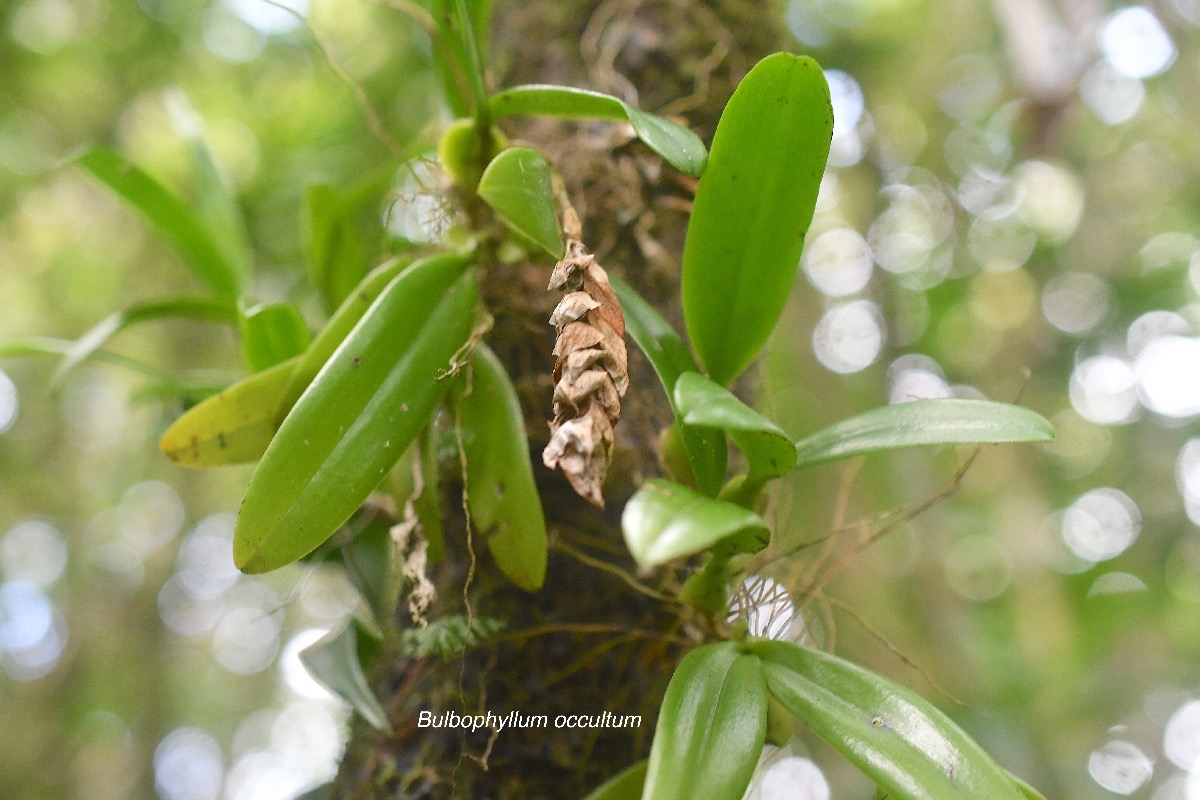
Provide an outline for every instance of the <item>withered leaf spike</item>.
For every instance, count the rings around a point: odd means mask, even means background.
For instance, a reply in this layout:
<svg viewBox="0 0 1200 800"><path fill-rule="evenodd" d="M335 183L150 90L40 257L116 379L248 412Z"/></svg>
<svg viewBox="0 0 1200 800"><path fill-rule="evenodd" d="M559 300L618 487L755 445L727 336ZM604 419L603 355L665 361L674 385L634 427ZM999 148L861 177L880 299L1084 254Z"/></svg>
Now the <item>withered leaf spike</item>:
<svg viewBox="0 0 1200 800"><path fill-rule="evenodd" d="M582 242L581 222L564 194L559 195L563 201L563 228L567 240L566 253L552 271L549 289L566 292L549 319L556 329L554 378L556 382L553 399L554 419L550 422L551 438L543 452L543 461L550 469L561 469L577 493L597 507L604 507L602 491L614 444L613 428L620 416L620 399L628 388L628 364L624 339L624 319L620 304L602 267Z"/></svg>

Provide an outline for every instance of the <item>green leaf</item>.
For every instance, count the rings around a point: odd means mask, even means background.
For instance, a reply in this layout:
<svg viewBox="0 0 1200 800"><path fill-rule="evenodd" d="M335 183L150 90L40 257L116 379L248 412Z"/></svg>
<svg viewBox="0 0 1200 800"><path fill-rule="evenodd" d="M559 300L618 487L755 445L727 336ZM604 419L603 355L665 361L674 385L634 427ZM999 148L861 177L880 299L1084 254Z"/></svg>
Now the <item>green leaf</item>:
<svg viewBox="0 0 1200 800"><path fill-rule="evenodd" d="M1008 773L1009 778L1021 794L1028 800L1048 800L1045 796L1033 787L1020 778L1015 775Z"/></svg>
<svg viewBox="0 0 1200 800"><path fill-rule="evenodd" d="M641 800L646 774L648 767L648 760L643 759L623 770L599 786L587 795L583 800Z"/></svg>
<svg viewBox="0 0 1200 800"><path fill-rule="evenodd" d="M708 497L674 483L659 479L646 480L627 504L622 516L622 528L628 549L641 566L651 566L703 551L729 536L743 532L763 536L769 536L766 524L757 514L741 506Z"/></svg>
<svg viewBox="0 0 1200 800"><path fill-rule="evenodd" d="M470 339L478 297L476 278L464 256L442 255L424 259L394 278L293 407L253 474L237 520L234 543L234 562L246 572L266 572L296 560L326 541L367 497L431 417L450 381L441 380L455 355Z"/></svg>
<svg viewBox="0 0 1200 800"><path fill-rule="evenodd" d="M229 296L236 295L242 282L241 268L226 256L221 246L202 220L192 209L148 174L108 148L93 148L78 158L77 163L139 211L156 229L173 243L194 273L216 293Z"/></svg>
<svg viewBox="0 0 1200 800"><path fill-rule="evenodd" d="M410 262L400 259L391 259L370 272L343 301L305 350L280 401L278 411L280 422L284 418L304 391L391 281L410 266Z"/></svg>
<svg viewBox="0 0 1200 800"><path fill-rule="evenodd" d="M1022 800L1022 795L1008 774L950 719L921 697L877 674L839 658L787 642L755 640L747 649L762 659L769 691L795 716L862 770L867 776L897 800Z"/></svg>
<svg viewBox="0 0 1200 800"><path fill-rule="evenodd" d="M493 95L490 101L492 114L497 118L520 115L572 118L624 119L630 123L641 140L665 160L683 172L698 178L704 171L708 155L699 137L689 129L664 117L644 112L615 97L596 92L563 86L534 84L514 87Z"/></svg>
<svg viewBox="0 0 1200 800"><path fill-rule="evenodd" d="M916 401L881 407L841 421L797 442L798 465L806 466L876 451L921 445L939 445L959 443L1000 443L1045 441L1055 438L1051 424L1036 413L1022 407L991 401L963 399L935 399Z"/></svg>
<svg viewBox="0 0 1200 800"><path fill-rule="evenodd" d="M749 407L726 389L696 372L687 372L679 377L674 390L675 404L685 423L697 426L715 428L727 431L747 458L749 467L746 483L759 484L766 479L781 476L794 468L796 460L796 447L784 431Z"/></svg>
<svg viewBox="0 0 1200 800"><path fill-rule="evenodd" d="M656 728L642 796L642 800L673 800L704 797L708 800L740 800L752 777L764 743L767 712L767 695L762 666L757 658L740 653L731 642L698 646L679 663L667 689Z"/></svg>
<svg viewBox="0 0 1200 800"><path fill-rule="evenodd" d="M60 385L69 372L101 350L112 338L125 329L140 323L174 318L223 323L234 323L237 319L236 305L229 299L198 296L194 297L179 297L136 304L105 318L96 324L76 340L56 370L54 383Z"/></svg>
<svg viewBox="0 0 1200 800"><path fill-rule="evenodd" d="M485 53L488 36L485 29L490 21L491 4L489 0L432 0L429 7L438 31L434 37L435 65L441 75L449 103L457 116L474 115L478 111L486 112L486 98Z"/></svg>
<svg viewBox="0 0 1200 800"><path fill-rule="evenodd" d="M278 427L276 408L297 361L293 359L238 381L188 410L169 427L160 440L159 447L169 459L183 466L206 467L253 461L261 457L273 438Z"/></svg>
<svg viewBox="0 0 1200 800"><path fill-rule="evenodd" d="M194 179L194 200L191 204L227 260L243 269L251 262L244 220L235 195L226 181L203 134L203 121L182 90L175 88L164 93L164 103L167 108L176 133L186 144L191 160Z"/></svg>
<svg viewBox="0 0 1200 800"><path fill-rule="evenodd" d="M352 537L338 549L348 579L365 601L375 626L381 631L388 630L397 604L400 592L399 572L394 567L396 548L391 535L391 518L381 514L379 509L368 505L356 512L347 523Z"/></svg>
<svg viewBox="0 0 1200 800"><path fill-rule="evenodd" d="M674 389L679 376L686 372L699 371L687 346L666 320L625 282L614 276L610 276L610 282L622 306L627 332L646 356L659 377L677 421L682 416L675 403ZM725 477L727 454L724 434L717 430L680 424L679 429L687 459L696 482L696 487L709 496L716 496Z"/></svg>
<svg viewBox="0 0 1200 800"><path fill-rule="evenodd" d="M352 209L334 188L328 185L319 184L309 186L305 195L305 217L307 236L306 258L309 274L322 293L327 308L335 308L340 305L364 276L368 264L362 250Z"/></svg>
<svg viewBox="0 0 1200 800"><path fill-rule="evenodd" d="M467 503L471 520L487 537L488 548L502 572L517 586L528 591L535 591L543 586L547 562L547 534L541 503L530 460L528 439L517 394L502 364L486 345L478 344L472 354L469 373L461 377L455 388L455 408L465 461Z"/></svg>
<svg viewBox="0 0 1200 800"><path fill-rule="evenodd" d="M370 687L360 660L357 625L352 622L337 633L331 635L300 652L299 658L312 677L331 692L346 702L373 727L382 732L391 734L392 728L386 712Z"/></svg>
<svg viewBox="0 0 1200 800"><path fill-rule="evenodd" d="M512 229L540 246L556 260L562 257L564 248L556 214L550 167L540 153L528 148L514 147L502 151L490 162L479 181L477 193L501 218Z"/></svg>
<svg viewBox="0 0 1200 800"><path fill-rule="evenodd" d="M682 298L687 331L698 358L714 381L726 386L757 356L782 312L795 277L806 232L811 221L831 139L833 119L828 87L820 66L812 59L779 52L760 61L743 79L724 110L714 137L709 163L699 183L685 242L682 270Z"/></svg>
<svg viewBox="0 0 1200 800"><path fill-rule="evenodd" d="M303 353L311 339L311 334L298 309L290 303L259 304L242 312L239 322L243 359L252 372L264 370Z"/></svg>

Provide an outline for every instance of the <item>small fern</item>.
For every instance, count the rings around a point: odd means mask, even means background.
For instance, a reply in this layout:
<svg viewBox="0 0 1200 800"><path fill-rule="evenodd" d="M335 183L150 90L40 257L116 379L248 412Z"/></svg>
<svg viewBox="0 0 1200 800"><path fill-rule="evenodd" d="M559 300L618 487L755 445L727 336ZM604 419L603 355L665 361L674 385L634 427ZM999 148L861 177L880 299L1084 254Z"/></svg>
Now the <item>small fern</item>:
<svg viewBox="0 0 1200 800"><path fill-rule="evenodd" d="M469 621L464 615L456 614L431 622L426 626L405 630L401 635L399 645L401 652L413 658L423 658L436 654L445 661L468 649L476 646L504 628L504 621L488 617L472 617Z"/></svg>

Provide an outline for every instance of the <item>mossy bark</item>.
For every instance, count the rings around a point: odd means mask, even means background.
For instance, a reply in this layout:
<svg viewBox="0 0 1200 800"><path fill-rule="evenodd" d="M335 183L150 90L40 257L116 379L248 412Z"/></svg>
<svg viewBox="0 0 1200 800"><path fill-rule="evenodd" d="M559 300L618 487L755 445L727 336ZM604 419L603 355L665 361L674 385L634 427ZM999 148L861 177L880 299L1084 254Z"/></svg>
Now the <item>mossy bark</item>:
<svg viewBox="0 0 1200 800"><path fill-rule="evenodd" d="M429 616L466 612L505 620L506 630L487 644L447 662L386 654L376 676L378 690L397 732L388 738L356 721L336 786L338 798L564 798L584 796L596 784L648 754L660 699L676 662L707 628L676 603L651 596L631 584L668 597L684 577L667 569L638 578L620 537L619 512L640 481L657 473L656 440L670 416L658 381L634 346L630 345L631 388L626 396L602 511L588 506L562 478L539 464L551 411L554 330L546 322L559 296L546 290L550 265L533 263L489 267L483 294L496 323L487 340L508 368L520 395L551 539L546 587L530 595L507 584L488 560L480 531L466 531L454 463L447 464L441 507L447 522L447 557L433 576L440 598ZM502 0L496 4L492 44L495 84L560 83L615 93L647 110L679 116L709 141L722 109L741 76L763 55L789 47L779 8L751 0L606 0L602 2ZM583 220L584 240L607 270L626 279L679 327L678 268L694 181L669 167L612 123L515 120L505 122L506 133L544 150L561 176ZM545 715L549 727L481 731L420 727L420 713ZM624 728L555 727L558 715L596 714L640 715L640 726Z"/></svg>

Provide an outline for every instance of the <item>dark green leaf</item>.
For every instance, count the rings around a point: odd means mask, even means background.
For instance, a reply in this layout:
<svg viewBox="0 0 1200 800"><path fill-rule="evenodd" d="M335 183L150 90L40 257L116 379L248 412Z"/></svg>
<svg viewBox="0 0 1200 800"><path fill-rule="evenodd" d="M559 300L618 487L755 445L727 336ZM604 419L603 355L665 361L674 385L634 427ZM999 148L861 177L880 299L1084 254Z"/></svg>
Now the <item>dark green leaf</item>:
<svg viewBox="0 0 1200 800"><path fill-rule="evenodd" d="M293 407L253 474L236 523L233 560L246 572L266 572L298 559L328 539L374 489L427 422L450 383L442 379L455 355L470 338L478 297L477 281L464 256L442 255L421 260L391 282Z"/></svg>
<svg viewBox="0 0 1200 800"><path fill-rule="evenodd" d="M531 149L518 147L504 150L491 161L479 181L477 193L512 229L540 246L554 259L562 258L564 247L557 219L549 165L539 153Z"/></svg>
<svg viewBox="0 0 1200 800"><path fill-rule="evenodd" d="M310 342L311 335L298 309L290 303L259 304L244 311L240 318L240 330L243 358L249 370L255 372L267 369L301 354Z"/></svg>
<svg viewBox="0 0 1200 800"><path fill-rule="evenodd" d="M346 702L373 727L384 733L392 733L392 728L386 712L372 690L364 673L359 654L357 626L352 622L340 631L322 640L300 652L299 658L311 676L331 692Z"/></svg>
<svg viewBox="0 0 1200 800"><path fill-rule="evenodd" d="M583 800L641 800L648 764L648 760L641 760L620 772L599 786L587 795Z"/></svg>
<svg viewBox="0 0 1200 800"><path fill-rule="evenodd" d="M833 120L828 87L819 64L808 58L779 53L760 61L741 82L724 111L715 134L707 168L698 185L684 249L682 272L682 299L687 330L694 350L713 381L726 386L757 356L783 310L795 276L829 150Z"/></svg>
<svg viewBox="0 0 1200 800"><path fill-rule="evenodd" d="M409 266L409 262L399 259L391 259L375 269L364 278L341 304L305 350L281 399L278 410L280 422L314 378L392 280Z"/></svg>
<svg viewBox="0 0 1200 800"><path fill-rule="evenodd" d="M703 551L727 537L744 532L768 536L767 524L755 513L741 506L708 497L674 483L659 479L646 480L627 504L622 516L622 528L628 549L641 566L651 566Z"/></svg>
<svg viewBox="0 0 1200 800"><path fill-rule="evenodd" d="M181 297L142 303L130 307L106 317L83 334L70 349L57 369L54 381L59 385L71 370L91 357L120 332L136 324L144 322L174 318L223 323L234 323L237 319L236 305L228 299L199 296L195 297Z"/></svg>
<svg viewBox="0 0 1200 800"><path fill-rule="evenodd" d="M138 210L159 232L171 240L194 273L217 294L236 295L242 282L241 266L229 260L211 232L193 210L149 175L113 151L105 148L94 148L80 156L77 163Z"/></svg>
<svg viewBox="0 0 1200 800"><path fill-rule="evenodd" d="M839 751L896 800L1022 800L1022 795L1011 779L967 734L935 707L909 690L853 663L788 642L756 641L748 649L761 658L770 693L801 721Z"/></svg>
<svg viewBox="0 0 1200 800"><path fill-rule="evenodd" d="M388 630L396 607L400 591L399 573L394 567L396 547L390 532L392 520L390 516L382 515L379 509L368 504L353 515L347 524L352 537L340 548L340 557L348 579L365 601L375 626L380 630Z"/></svg>
<svg viewBox="0 0 1200 800"><path fill-rule="evenodd" d="M696 372L687 372L679 377L674 390L675 404L685 424L726 430L747 458L749 469L746 482L754 484L788 473L796 464L796 447L784 431L749 407L727 390Z"/></svg>
<svg viewBox="0 0 1200 800"><path fill-rule="evenodd" d="M797 443L798 465L806 466L876 451L920 445L938 445L958 443L997 443L1046 441L1054 438L1053 428L1044 418L1025 408L992 401L961 399L936 399L916 401L882 407L844 420L804 438Z"/></svg>
<svg viewBox="0 0 1200 800"><path fill-rule="evenodd" d="M681 373L699 371L687 347L672 327L639 295L623 281L610 275L610 282L622 306L627 332L646 356L659 377L678 422L681 415L675 404L674 389ZM718 493L725 476L727 454L724 434L716 429L700 428L680 424L679 429L688 463L698 488L707 495L714 496Z"/></svg>
<svg viewBox="0 0 1200 800"><path fill-rule="evenodd" d="M498 118L517 115L529 115L572 118L624 119L630 123L641 140L673 166L690 175L699 177L704 171L707 153L699 137L689 129L663 117L641 111L618 98L596 92L557 85L523 85L506 90L492 96L490 103L493 115Z"/></svg>
<svg viewBox="0 0 1200 800"><path fill-rule="evenodd" d="M757 764L766 737L767 695L762 666L757 658L740 653L732 642L700 646L688 654L678 665L665 694L653 742L642 796L643 800L677 800L681 798L704 798L708 800L741 800Z"/></svg>
<svg viewBox="0 0 1200 800"><path fill-rule="evenodd" d="M167 429L160 441L160 449L171 460L184 466L201 467L224 465L258 460L266 450L278 427L276 408L298 360L294 359L248 377L210 397L187 411Z"/></svg>
<svg viewBox="0 0 1200 800"><path fill-rule="evenodd" d="M463 375L455 389L455 407L465 462L467 503L472 522L487 536L488 547L501 571L520 588L530 591L540 589L544 581L547 561L547 534L541 503L530 460L528 440L516 392L502 364L486 345L478 344L472 354L469 373Z"/></svg>

